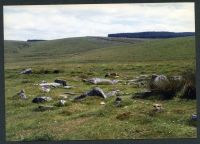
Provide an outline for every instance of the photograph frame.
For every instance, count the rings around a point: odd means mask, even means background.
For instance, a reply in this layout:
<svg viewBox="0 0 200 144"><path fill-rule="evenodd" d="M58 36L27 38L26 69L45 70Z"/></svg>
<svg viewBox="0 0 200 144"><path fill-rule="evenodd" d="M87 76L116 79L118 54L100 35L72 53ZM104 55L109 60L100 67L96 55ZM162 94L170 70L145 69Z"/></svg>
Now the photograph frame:
<svg viewBox="0 0 200 144"><path fill-rule="evenodd" d="M1 29L0 34L0 41L1 39L0 46L0 76L1 74L0 83L0 125L1 129L0 134L2 144L3 143L7 143L5 139L6 135L5 134L5 89L4 68L4 43L3 22L3 6L20 5L47 5L68 4L107 4L114 3L112 4L123 3L159 3L180 2L194 2L195 6L195 33L196 55L196 83L197 91L196 89L197 97L197 115L200 115L200 97L198 97L200 94L200 74L199 76L200 70L200 18L200 2L197 0L131 0L133 1L127 0L83 0L45 0L41 1L37 0L4 0L4 1L0 3L1 5L0 10L0 21L1 21L0 25ZM41 142L44 143L76 143L74 144L83 143L134 143L138 144L149 143L161 143L165 144L172 143L181 143L185 144L190 143L198 143L200 140L200 131L199 118L198 116L197 137L198 138L180 139L143 139L137 140L139 139L129 140L82 140L84 141L76 140L57 141L45 142ZM36 142L29 142L32 143L38 143Z"/></svg>

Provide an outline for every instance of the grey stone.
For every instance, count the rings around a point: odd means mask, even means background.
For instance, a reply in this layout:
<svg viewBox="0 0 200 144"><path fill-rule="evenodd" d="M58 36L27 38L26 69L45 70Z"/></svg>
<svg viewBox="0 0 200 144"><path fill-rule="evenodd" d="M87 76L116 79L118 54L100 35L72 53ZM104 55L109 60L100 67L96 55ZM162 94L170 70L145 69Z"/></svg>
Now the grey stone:
<svg viewBox="0 0 200 144"><path fill-rule="evenodd" d="M16 94L22 99L27 99L27 95L26 97L25 92L23 89L18 93Z"/></svg>
<svg viewBox="0 0 200 144"><path fill-rule="evenodd" d="M82 99L88 96L98 96L105 99L108 97L106 95L101 88L97 87L96 87L91 90L75 98L74 100L77 100Z"/></svg>
<svg viewBox="0 0 200 144"><path fill-rule="evenodd" d="M53 82L61 84L63 86L67 86L67 84L66 80L63 80L57 79Z"/></svg>
<svg viewBox="0 0 200 144"><path fill-rule="evenodd" d="M153 74L150 81L149 86L152 92L153 91L166 91L170 85L169 79L165 76L163 75L157 75Z"/></svg>
<svg viewBox="0 0 200 144"><path fill-rule="evenodd" d="M32 73L32 69L31 68L27 68L29 69L26 69L20 72L20 74L31 74Z"/></svg>
<svg viewBox="0 0 200 144"><path fill-rule="evenodd" d="M64 106L66 102L65 100L59 100L58 105L59 106Z"/></svg>
<svg viewBox="0 0 200 144"><path fill-rule="evenodd" d="M95 85L102 84L115 84L119 82L118 80L114 80L99 78L92 78L88 79L84 79L83 81L93 84L97 84Z"/></svg>
<svg viewBox="0 0 200 144"><path fill-rule="evenodd" d="M51 97L43 96L41 97L37 97L32 100L33 103L39 103L51 101L53 99Z"/></svg>
<svg viewBox="0 0 200 144"><path fill-rule="evenodd" d="M197 115L196 114L192 114L191 117L192 122L193 121L197 121Z"/></svg>
<svg viewBox="0 0 200 144"><path fill-rule="evenodd" d="M62 86L60 85L62 84L58 83L52 82L54 83L42 83L38 85L42 86L46 86L57 87Z"/></svg>

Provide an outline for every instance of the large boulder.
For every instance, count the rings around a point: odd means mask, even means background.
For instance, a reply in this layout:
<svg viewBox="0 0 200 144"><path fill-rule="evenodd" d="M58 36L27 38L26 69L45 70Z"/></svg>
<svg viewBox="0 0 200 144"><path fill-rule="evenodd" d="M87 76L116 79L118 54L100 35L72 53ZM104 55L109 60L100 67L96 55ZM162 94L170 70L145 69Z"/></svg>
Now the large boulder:
<svg viewBox="0 0 200 144"><path fill-rule="evenodd" d="M168 78L164 75L157 75L153 74L149 83L149 87L151 91L166 91L168 90L170 86L170 82Z"/></svg>

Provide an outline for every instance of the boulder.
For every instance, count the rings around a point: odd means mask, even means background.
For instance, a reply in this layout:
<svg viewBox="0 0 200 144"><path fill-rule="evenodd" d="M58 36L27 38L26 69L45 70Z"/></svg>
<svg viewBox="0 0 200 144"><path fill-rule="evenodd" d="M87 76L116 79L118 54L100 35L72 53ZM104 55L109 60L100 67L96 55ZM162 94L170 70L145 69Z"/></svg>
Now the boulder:
<svg viewBox="0 0 200 144"><path fill-rule="evenodd" d="M42 85L44 86L41 86L41 90L44 92L50 92L50 87L46 85Z"/></svg>
<svg viewBox="0 0 200 144"><path fill-rule="evenodd" d="M169 79L164 75L159 75L153 74L150 81L149 86L151 91L167 91L169 89L170 85Z"/></svg>
<svg viewBox="0 0 200 144"><path fill-rule="evenodd" d="M20 74L32 74L32 70L33 69L29 68L27 69L26 69L20 72Z"/></svg>
<svg viewBox="0 0 200 144"><path fill-rule="evenodd" d="M193 121L197 121L197 115L196 114L192 114L191 117L192 122Z"/></svg>
<svg viewBox="0 0 200 144"><path fill-rule="evenodd" d="M118 96L115 100L115 103L116 107L120 107L121 105L122 99L119 97Z"/></svg>
<svg viewBox="0 0 200 144"><path fill-rule="evenodd" d="M156 104L158 103L154 104L153 105L153 110L156 112L162 112L164 110L161 104Z"/></svg>
<svg viewBox="0 0 200 144"><path fill-rule="evenodd" d="M53 99L51 97L43 96L41 97L37 97L32 100L33 103L39 103L51 101Z"/></svg>
<svg viewBox="0 0 200 144"><path fill-rule="evenodd" d="M118 80L114 80L99 78L91 78L89 79L85 79L82 81L87 82L93 84L99 85L98 84L100 85L101 84L115 84L119 82Z"/></svg>
<svg viewBox="0 0 200 144"><path fill-rule="evenodd" d="M38 85L43 86L45 86L58 87L62 85L59 83L41 83Z"/></svg>
<svg viewBox="0 0 200 144"><path fill-rule="evenodd" d="M61 84L63 86L67 86L67 82L64 80L57 79L53 82Z"/></svg>
<svg viewBox="0 0 200 144"><path fill-rule="evenodd" d="M22 90L16 94L22 99L27 99L27 95L26 97L25 92L22 88Z"/></svg>
<svg viewBox="0 0 200 144"><path fill-rule="evenodd" d="M101 88L97 87L96 87L91 90L75 98L75 100L77 100L82 99L88 96L98 96L105 99L108 97L106 95Z"/></svg>
<svg viewBox="0 0 200 144"><path fill-rule="evenodd" d="M58 105L59 106L64 106L66 102L65 100L59 100Z"/></svg>

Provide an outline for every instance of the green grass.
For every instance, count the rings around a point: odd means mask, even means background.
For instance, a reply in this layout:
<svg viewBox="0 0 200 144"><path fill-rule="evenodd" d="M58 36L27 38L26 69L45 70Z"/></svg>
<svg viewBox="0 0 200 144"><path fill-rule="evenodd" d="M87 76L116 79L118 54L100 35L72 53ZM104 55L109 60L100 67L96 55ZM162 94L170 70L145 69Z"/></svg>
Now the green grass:
<svg viewBox="0 0 200 144"><path fill-rule="evenodd" d="M197 136L197 131L195 126L190 124L189 120L191 114L196 113L196 100L186 100L176 97L171 100L165 100L161 101L154 99L149 100L133 99L131 97L134 93L144 90L141 88L137 88L131 85L118 84L114 85L99 85L106 92L116 89L120 90L125 94L121 96L123 100L122 107L115 107L113 103L116 97L111 97L106 100L94 97L88 98L79 102L70 101L74 96L69 95L66 106L62 107L57 107L53 110L40 112L34 110L39 106L30 102L36 96L44 95L51 96L54 100L43 105L55 105L60 98L59 95L65 92L74 92L78 95L93 88L95 86L82 82L82 78L97 77L103 77L108 72L116 72L120 75L119 79L126 80L132 79L142 74L152 74L179 75L189 68L195 69L195 56L194 37L180 38L157 40L143 40L143 41L127 39L111 39L101 38L85 37L83 38L65 39L41 42L31 43L11 41L6 41L5 54L6 59L5 70L6 116L6 139L13 141L52 140L108 139L135 139L158 138L193 138ZM43 80L51 82L58 78L66 79L70 85L76 86L72 89L55 88L48 93L44 93L40 91L39 86L34 86ZM152 115L152 105L155 103L161 103L166 111ZM29 99L25 100L13 98L20 89L24 89ZM33 74L29 75L20 75L19 72L24 68L33 68ZM105 105L100 105L101 100L105 102ZM54 70L59 70L59 73L53 73Z"/></svg>

